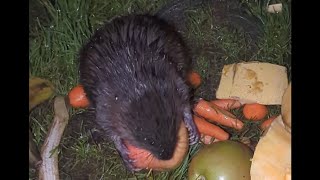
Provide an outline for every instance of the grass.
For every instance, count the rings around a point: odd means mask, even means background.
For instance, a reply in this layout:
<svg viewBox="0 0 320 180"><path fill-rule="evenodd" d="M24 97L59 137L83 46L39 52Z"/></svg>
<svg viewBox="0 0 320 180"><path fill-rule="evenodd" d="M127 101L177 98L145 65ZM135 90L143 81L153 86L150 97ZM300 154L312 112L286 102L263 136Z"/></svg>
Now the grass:
<svg viewBox="0 0 320 180"><path fill-rule="evenodd" d="M36 18L30 30L30 48L29 52L30 66L30 75L49 79L55 86L57 95L66 95L70 89L78 83L77 54L82 45L90 36L94 30L103 24L107 20L115 16L133 13L154 13L170 0L149 1L145 0L111 0L107 1L101 0L77 0L69 1L55 0L53 4L48 0L34 0L40 3L45 15ZM288 5L284 4L283 13L271 14L261 11L261 4L251 1L247 4L250 10L262 21L262 36L251 38L245 29L230 27L224 20L211 15L217 13L219 9L205 7L187 11L187 31L182 33L190 47L193 55L193 63L195 70L199 72L203 79L203 83L195 93L196 97L202 97L206 99L212 99L219 80L219 73L224 64L242 61L256 60L274 63L288 67L289 80L291 77L291 19ZM188 155L180 166L173 171L160 173L150 172L129 173L125 170L117 153L112 143L107 141L96 142L92 140L93 133L87 129L88 117L85 110L71 110L70 114L72 118L64 134L59 151L59 160L60 175L62 179L186 179L188 164L201 145L190 147ZM30 125L33 131L35 143L41 147L53 117L52 99L36 108L30 114ZM260 122L248 121L241 116L241 109L232 111L245 123L245 128L240 132L223 127L231 134L231 139L242 141L250 139L251 142L258 142L261 132L258 128ZM269 106L269 117L279 113L279 106ZM28 179L36 179L35 171L30 170Z"/></svg>

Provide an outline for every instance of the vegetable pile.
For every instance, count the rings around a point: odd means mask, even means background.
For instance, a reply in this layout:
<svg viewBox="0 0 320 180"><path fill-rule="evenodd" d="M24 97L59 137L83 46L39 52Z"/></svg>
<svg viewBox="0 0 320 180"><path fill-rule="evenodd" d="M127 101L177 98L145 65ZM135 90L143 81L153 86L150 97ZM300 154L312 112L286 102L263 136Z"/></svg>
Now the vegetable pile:
<svg viewBox="0 0 320 180"><path fill-rule="evenodd" d="M244 125L243 121L239 120L235 115L228 111L229 110L243 108L242 112L247 121L261 121L265 119L260 125L261 130L267 129L272 123L276 116L273 116L267 119L264 118L268 115L268 110L267 106L260 104L255 103L251 104L246 104L242 105L239 101L231 99L223 99L208 101L201 99L195 105L193 110L195 115L193 116L197 127L202 136L203 143L210 144L210 141L204 139L228 140L230 136L226 131L219 126L220 125L227 127L233 128L237 130L242 130Z"/></svg>
<svg viewBox="0 0 320 180"><path fill-rule="evenodd" d="M199 99L193 108L194 116L194 121L201 135L201 140L204 145L194 157L189 165L188 174L188 179L192 180L201 179L212 179L216 180L223 179L241 179L262 180L267 179L278 180L283 179L287 180L291 179L291 82L289 84L286 76L279 78L278 83L282 85L272 84L268 87L265 87L270 84L270 78L266 77L271 72L260 70L264 68L268 69L273 64L263 64L259 70L259 74L248 68L242 71L246 72L240 75L235 75L234 79L246 79L248 84L253 79L253 85L259 84L258 90L261 94L252 91L251 86L239 89L248 93L244 96L232 96L222 95L230 98L210 100ZM263 134L252 152L247 143L232 141L230 139L230 135L227 130L231 128L237 131L243 131L245 122L249 122L257 124ZM281 105L281 113L271 115L269 111L269 105ZM223 84L221 88L226 90L228 86L233 89L240 88L234 85L230 85L230 78L222 78ZM241 113L237 117L231 112L235 110ZM282 73L285 72L284 67L278 66ZM250 67L251 63L247 63L245 67ZM266 96L270 96L272 100L267 99ZM238 94L230 90L231 94ZM256 69L257 62L253 63ZM259 81L259 78L266 80ZM273 93L278 92L278 94Z"/></svg>

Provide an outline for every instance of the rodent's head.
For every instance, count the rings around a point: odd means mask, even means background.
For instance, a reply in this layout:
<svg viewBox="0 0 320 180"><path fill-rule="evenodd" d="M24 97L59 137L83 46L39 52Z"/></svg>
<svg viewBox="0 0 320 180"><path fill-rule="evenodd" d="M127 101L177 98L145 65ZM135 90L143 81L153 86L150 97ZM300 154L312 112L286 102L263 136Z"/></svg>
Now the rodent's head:
<svg viewBox="0 0 320 180"><path fill-rule="evenodd" d="M122 117L119 118L127 123L125 127L127 133L120 136L133 145L150 151L156 158L163 160L167 160L171 158L175 149L177 141L177 137L181 122L183 119L183 114L184 108L188 105L189 99L188 92L189 94L188 88L180 77L174 77L174 80L166 80L166 82L156 83L142 91L140 96L126 102L128 106L122 112ZM141 93L135 93L136 95Z"/></svg>
<svg viewBox="0 0 320 180"><path fill-rule="evenodd" d="M159 97L158 95L149 93L151 94L147 94L137 101L131 103L130 113L126 118L130 121L129 126L131 133L131 137L129 141L132 144L136 146L150 151L153 155L159 159L163 160L167 160L171 158L175 149L177 140L177 135L179 130L180 124L183 118L183 103L179 100L173 97Z"/></svg>

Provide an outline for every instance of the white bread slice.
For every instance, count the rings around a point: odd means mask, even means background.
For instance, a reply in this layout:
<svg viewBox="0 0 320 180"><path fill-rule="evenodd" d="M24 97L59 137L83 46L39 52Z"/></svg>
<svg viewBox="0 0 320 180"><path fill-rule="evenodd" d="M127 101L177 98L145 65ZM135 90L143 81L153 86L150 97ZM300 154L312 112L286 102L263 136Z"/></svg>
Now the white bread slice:
<svg viewBox="0 0 320 180"><path fill-rule="evenodd" d="M286 67L274 64L254 61L252 62L246 62L234 64L225 65L223 69L219 86L216 93L216 98L221 99L237 99L244 103L258 103L268 105L281 105L282 101L282 97L288 85L287 71Z"/></svg>

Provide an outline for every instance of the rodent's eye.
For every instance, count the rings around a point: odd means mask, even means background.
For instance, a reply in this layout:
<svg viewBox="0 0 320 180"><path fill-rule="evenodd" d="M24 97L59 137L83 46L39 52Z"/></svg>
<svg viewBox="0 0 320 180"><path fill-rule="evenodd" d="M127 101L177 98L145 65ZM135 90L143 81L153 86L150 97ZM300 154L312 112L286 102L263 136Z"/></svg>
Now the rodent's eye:
<svg viewBox="0 0 320 180"><path fill-rule="evenodd" d="M142 127L135 127L135 129L134 127L135 131L142 131L143 130Z"/></svg>
<svg viewBox="0 0 320 180"><path fill-rule="evenodd" d="M135 131L142 131L143 130L142 127L135 127L135 129L134 127Z"/></svg>

